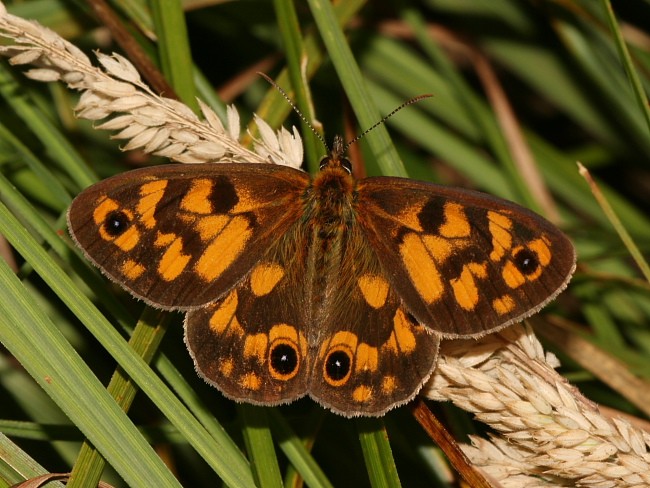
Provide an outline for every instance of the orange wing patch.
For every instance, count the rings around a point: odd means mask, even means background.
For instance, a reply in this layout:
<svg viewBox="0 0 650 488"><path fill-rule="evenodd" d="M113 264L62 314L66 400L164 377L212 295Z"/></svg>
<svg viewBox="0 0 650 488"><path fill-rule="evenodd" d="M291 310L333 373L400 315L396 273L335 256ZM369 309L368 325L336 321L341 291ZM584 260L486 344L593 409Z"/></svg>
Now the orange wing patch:
<svg viewBox="0 0 650 488"><path fill-rule="evenodd" d="M285 275L283 267L276 263L263 263L258 265L251 271L250 282L251 290L255 296L264 296L271 292Z"/></svg>
<svg viewBox="0 0 650 488"><path fill-rule="evenodd" d="M255 391L260 389L262 382L259 376L253 372L249 372L242 375L242 376L239 382L240 386L245 390L251 390Z"/></svg>
<svg viewBox="0 0 650 488"><path fill-rule="evenodd" d="M468 263L462 267L461 275L449 281L452 288L454 297L459 306L466 310L474 310L480 299L480 291L476 279L487 279L487 268L486 264L472 263Z"/></svg>
<svg viewBox="0 0 650 488"><path fill-rule="evenodd" d="M384 306L388 295L389 285L385 279L377 275L365 274L358 278L357 283L366 303L372 307L378 309Z"/></svg>
<svg viewBox="0 0 650 488"><path fill-rule="evenodd" d="M444 204L443 210L444 222L440 225L438 230L441 236L451 239L458 238L469 237L471 230L470 224L467 218L464 205L459 203L449 202Z"/></svg>
<svg viewBox="0 0 650 488"><path fill-rule="evenodd" d="M141 264L133 260L127 259L123 264L120 270L123 275L130 279L134 280L138 278L145 272L146 268Z"/></svg>
<svg viewBox="0 0 650 488"><path fill-rule="evenodd" d="M407 318L405 313L402 308L398 308L393 318L393 324L394 328L386 345L389 348L393 350L395 354L408 354L415 350L416 346L416 338L413 332L411 323Z"/></svg>
<svg viewBox="0 0 650 488"><path fill-rule="evenodd" d="M155 210L160 202L164 195L164 192L168 184L168 180L159 180L143 184L140 189L140 195L141 197L136 207L136 211L139 215L142 223L149 230L154 229L157 223L155 216Z"/></svg>
<svg viewBox="0 0 650 488"><path fill-rule="evenodd" d="M507 217L497 212L491 211L487 211L488 224L488 228L491 238L492 250L489 257L492 262L500 262L512 246L512 221Z"/></svg>
<svg viewBox="0 0 650 488"><path fill-rule="evenodd" d="M195 228L199 234L201 241L208 242L217 237L222 232L224 228L230 221L231 217L227 215L211 215L209 216L201 217L196 220L194 224Z"/></svg>
<svg viewBox="0 0 650 488"><path fill-rule="evenodd" d="M403 241L400 245L399 249L401 257L411 280L422 298L427 303L432 303L438 301L445 291L445 286L442 280L442 276L431 255L435 252L435 248L431 249L427 247L420 236L414 233L405 234Z"/></svg>
<svg viewBox="0 0 650 488"><path fill-rule="evenodd" d="M158 264L158 272L161 278L165 281L173 281L185 270L192 256L188 254L183 253L183 239L177 236L167 247Z"/></svg>
<svg viewBox="0 0 650 488"><path fill-rule="evenodd" d="M193 180L189 191L184 196L181 201L180 206L181 209L188 212L198 214L211 214L213 211L213 207L210 199L213 191L213 183L210 179L204 178Z"/></svg>
<svg viewBox="0 0 650 488"><path fill-rule="evenodd" d="M255 358L259 364L263 364L266 358L266 354L268 346L268 336L263 333L258 333L256 334L249 334L245 336L243 354L245 359Z"/></svg>
<svg viewBox="0 0 650 488"><path fill-rule="evenodd" d="M252 234L252 230L247 219L239 216L233 218L222 230L212 242L206 248L196 263L195 270L200 277L205 281L210 282L216 279L240 256Z"/></svg>
<svg viewBox="0 0 650 488"><path fill-rule="evenodd" d="M225 335L227 328L230 335L234 333L239 336L243 336L244 333L237 321L235 314L238 306L238 298L237 291L233 290L216 308L209 318L209 326L212 331L218 335Z"/></svg>
<svg viewBox="0 0 650 488"><path fill-rule="evenodd" d="M355 364L354 368L356 373L367 371L373 372L377 371L379 359L378 349L365 343L360 343L356 351L354 360Z"/></svg>
<svg viewBox="0 0 650 488"><path fill-rule="evenodd" d="M500 315L504 315L512 311L516 305L511 295L504 295L500 297L493 300L492 306L495 311Z"/></svg>

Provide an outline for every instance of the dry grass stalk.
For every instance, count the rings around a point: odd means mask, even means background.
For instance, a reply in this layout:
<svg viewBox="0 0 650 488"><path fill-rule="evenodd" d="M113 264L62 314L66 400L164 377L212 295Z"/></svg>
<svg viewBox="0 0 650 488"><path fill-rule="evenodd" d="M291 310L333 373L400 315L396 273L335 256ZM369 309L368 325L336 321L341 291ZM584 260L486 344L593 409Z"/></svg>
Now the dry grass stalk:
<svg viewBox="0 0 650 488"><path fill-rule="evenodd" d="M531 330L515 327L477 341L448 341L444 344L437 370L423 394L434 400L450 400L499 432L488 439L474 437L465 450L471 459L504 487L580 486L585 487L650 487L650 434L634 428L624 420L611 420L602 416L596 407L554 371L558 361L550 354L545 354ZM239 115L234 107L229 107L227 129L210 108L201 103L203 122L182 103L155 95L142 81L131 63L119 55L97 55L103 69L95 68L84 53L48 29L7 13L0 2L0 36L12 39L16 44L0 49L16 65L32 64L38 67L25 72L29 77L41 81L62 81L82 94L76 112L78 116L95 121L107 119L96 128L120 131L112 137L128 141L123 149L139 149L181 162L248 162L286 164L298 168L302 161L302 144L296 130L290 133L284 129L276 133L260 119L256 118L261 136L252 152L239 144Z"/></svg>
<svg viewBox="0 0 650 488"><path fill-rule="evenodd" d="M626 420L605 418L599 411L597 406L582 395L554 370L559 364L554 355L546 353L530 328L517 326L477 341L448 341L444 344L436 372L423 394L434 400L450 400L462 409L474 413L477 419L489 425L499 433L487 439L472 436L472 445L463 448L473 462L504 487L547 487L552 486L605 487L650 487L650 433L632 427Z"/></svg>
<svg viewBox="0 0 650 488"><path fill-rule="evenodd" d="M32 79L45 82L62 81L70 88L82 92L76 111L78 117L94 121L107 120L95 127L118 132L112 137L127 141L122 150L138 149L184 163L225 162L272 163L300 167L303 157L302 140L294 127L292 134L284 128L276 133L261 119L255 118L262 138L255 141L254 152L239 144L240 129L239 114L233 106L228 107L228 119L226 128L211 108L199 101L204 120L200 120L187 106L175 100L158 96L142 81L139 74L130 62L120 55L96 54L102 69L93 66L87 56L75 46L41 25L9 14L0 1L0 36L11 39L15 44L0 47L0 53L8 57L12 65L35 65L24 74Z"/></svg>

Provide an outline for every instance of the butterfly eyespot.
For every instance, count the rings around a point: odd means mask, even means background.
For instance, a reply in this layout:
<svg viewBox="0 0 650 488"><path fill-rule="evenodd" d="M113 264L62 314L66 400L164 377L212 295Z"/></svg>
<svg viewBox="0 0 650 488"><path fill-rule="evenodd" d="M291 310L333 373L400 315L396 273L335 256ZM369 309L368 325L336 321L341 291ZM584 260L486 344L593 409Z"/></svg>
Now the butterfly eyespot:
<svg viewBox="0 0 650 488"><path fill-rule="evenodd" d="M514 256L514 263L516 267L522 274L526 275L530 275L535 273L538 269L540 265L539 259L535 253L527 249L520 249Z"/></svg>
<svg viewBox="0 0 650 488"><path fill-rule="evenodd" d="M299 358L298 353L293 345L282 342L272 347L269 356L269 362L272 373L273 376L279 379L286 380L291 378L297 373L299 364Z"/></svg>
<svg viewBox="0 0 650 488"><path fill-rule="evenodd" d="M116 237L122 234L130 227L131 223L129 218L125 212L117 210L109 213L106 217L103 223L103 227L106 233L112 237Z"/></svg>
<svg viewBox="0 0 650 488"><path fill-rule="evenodd" d="M330 353L325 360L324 365L324 371L325 379L333 386L338 386L346 382L351 372L351 366L352 360L348 352L340 349L337 349Z"/></svg>

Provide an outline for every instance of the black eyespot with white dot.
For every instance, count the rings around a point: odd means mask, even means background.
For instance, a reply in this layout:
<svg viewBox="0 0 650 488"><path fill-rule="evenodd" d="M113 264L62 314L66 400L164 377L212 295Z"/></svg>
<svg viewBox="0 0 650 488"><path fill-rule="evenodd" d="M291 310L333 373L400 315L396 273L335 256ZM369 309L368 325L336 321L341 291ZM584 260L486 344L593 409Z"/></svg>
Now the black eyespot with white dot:
<svg viewBox="0 0 650 488"><path fill-rule="evenodd" d="M351 356L345 351L341 350L337 350L330 353L325 360L324 371L327 379L335 383L340 382L345 380L349 374L351 369Z"/></svg>
<svg viewBox="0 0 650 488"><path fill-rule="evenodd" d="M531 275L538 271L540 264L537 254L530 250L526 249L522 249L517 251L513 257L513 261L516 267L522 274L527 275Z"/></svg>
<svg viewBox="0 0 650 488"><path fill-rule="evenodd" d="M274 375L285 378L288 376L292 376L297 371L299 363L299 359L297 351L292 345L285 343L280 343L271 348L269 362L271 368Z"/></svg>
<svg viewBox="0 0 650 488"><path fill-rule="evenodd" d="M103 225L104 230L108 235L113 237L117 237L121 235L131 226L131 222L128 216L124 211L116 210L109 213L104 220Z"/></svg>

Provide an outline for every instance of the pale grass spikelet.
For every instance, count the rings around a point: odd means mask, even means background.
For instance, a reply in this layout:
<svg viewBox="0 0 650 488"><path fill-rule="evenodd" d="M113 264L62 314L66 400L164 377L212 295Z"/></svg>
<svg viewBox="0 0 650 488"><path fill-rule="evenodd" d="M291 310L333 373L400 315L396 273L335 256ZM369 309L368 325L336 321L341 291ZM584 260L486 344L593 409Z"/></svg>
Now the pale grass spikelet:
<svg viewBox="0 0 650 488"><path fill-rule="evenodd" d="M296 131L291 134L285 129L275 132L265 122L260 128L262 139L256 142L254 151L243 147L238 140L241 132L239 114L233 106L227 108L227 126L222 123L212 109L199 101L203 121L186 106L175 100L156 95L141 79L135 67L125 58L118 54L109 55L96 53L101 69L92 65L89 59L82 51L47 28L7 13L4 6L0 1L0 36L13 40L14 44L0 47L0 54L7 56L13 65L35 65L24 74L35 80L44 82L63 81L69 88L82 92L75 112L78 117L97 122L96 129L119 131L111 137L125 141L122 150L137 149L184 163L223 162L272 163L299 168L302 163L302 142Z"/></svg>
<svg viewBox="0 0 650 488"><path fill-rule="evenodd" d="M293 166L297 163L302 161L303 155L303 146L299 135L295 126L293 134L283 128L276 134L270 126L261 118L255 115L255 121L260 133L261 139L255 139L255 148L256 152L276 164L284 164Z"/></svg>
<svg viewBox="0 0 650 488"><path fill-rule="evenodd" d="M500 333L488 336L480 340L446 341L443 346L436 371L423 392L426 397L439 401L450 400L499 432L486 439L472 436L471 445L463 447L470 460L501 486L509 488L565 486L586 487L650 487L650 434L634 427L626 420L605 418L597 406L584 397L553 369L559 364L554 355L546 354L530 328L515 326Z"/></svg>

